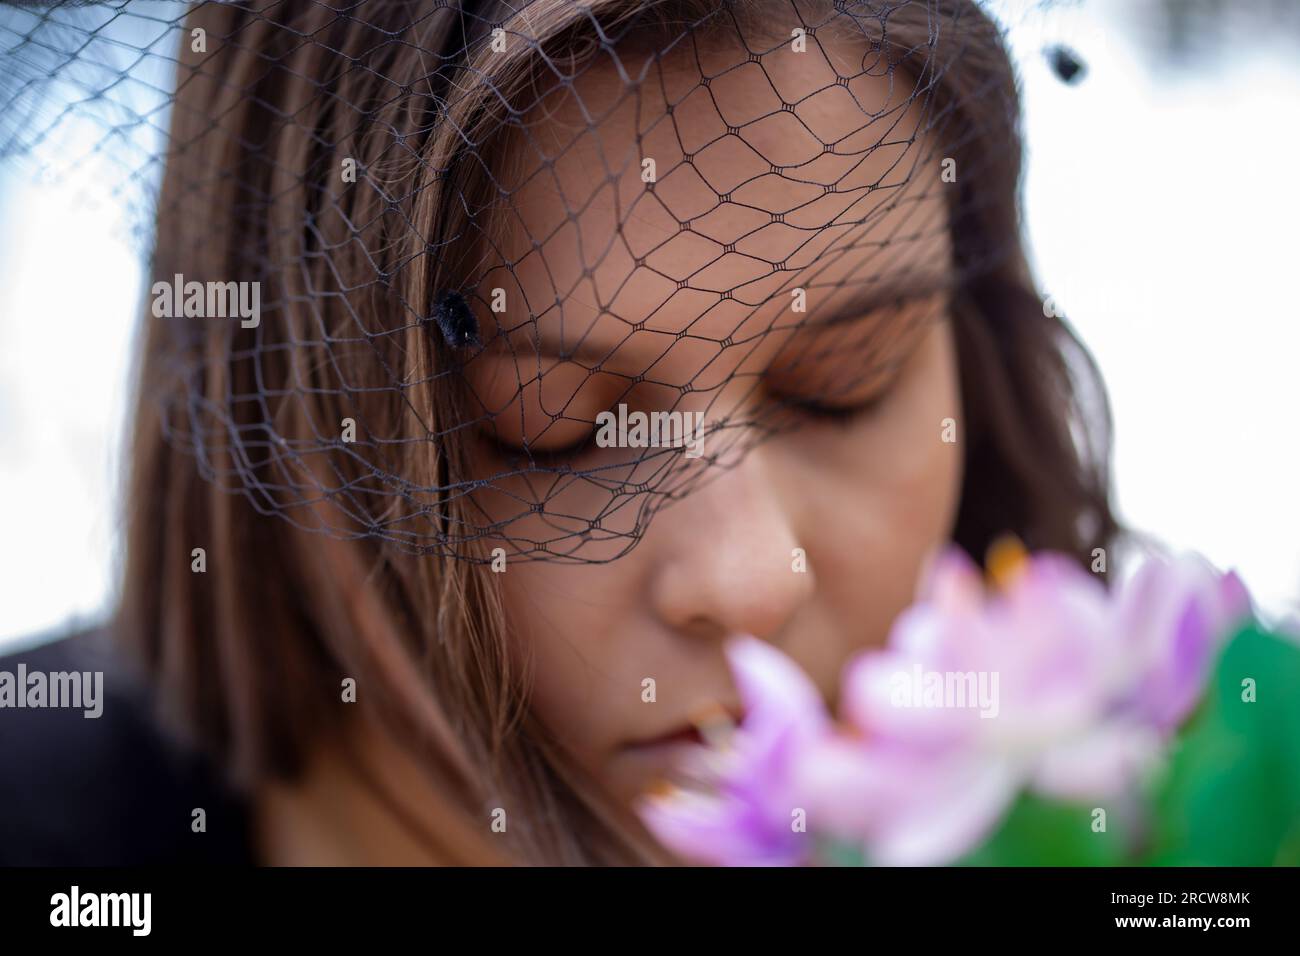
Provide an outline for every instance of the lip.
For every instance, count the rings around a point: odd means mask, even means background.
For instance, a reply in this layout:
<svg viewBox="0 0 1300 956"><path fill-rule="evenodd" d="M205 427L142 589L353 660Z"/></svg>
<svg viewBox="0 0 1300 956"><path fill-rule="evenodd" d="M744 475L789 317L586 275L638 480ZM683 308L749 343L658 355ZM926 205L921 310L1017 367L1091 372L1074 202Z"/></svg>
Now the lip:
<svg viewBox="0 0 1300 956"><path fill-rule="evenodd" d="M623 772L630 775L630 795L639 795L656 786L666 784L686 787L699 775L698 767L705 766L713 751L696 728L689 725L675 731L626 745L618 759Z"/></svg>
<svg viewBox="0 0 1300 956"><path fill-rule="evenodd" d="M701 746L705 745L705 740L699 729L693 724L688 724L675 730L656 737L636 742L629 745L629 749L636 750L643 750L667 748L673 748L690 745Z"/></svg>
<svg viewBox="0 0 1300 956"><path fill-rule="evenodd" d="M729 721L735 727L743 722L743 712L740 707L722 705L714 703L696 709L697 718L681 722L662 734L634 741L627 745L627 749L634 751L644 751L666 749L675 749L688 746L697 747L709 746L709 741L703 728L710 720L725 724Z"/></svg>
<svg viewBox="0 0 1300 956"><path fill-rule="evenodd" d="M710 777L713 761L717 754L717 738L710 740L706 733L708 720L712 719L723 725L728 723L739 724L744 712L737 706L720 706L716 703L709 703L692 711L696 718L683 720L661 733L630 741L620 748L616 760L629 797L637 797L656 786L666 784L691 787Z"/></svg>

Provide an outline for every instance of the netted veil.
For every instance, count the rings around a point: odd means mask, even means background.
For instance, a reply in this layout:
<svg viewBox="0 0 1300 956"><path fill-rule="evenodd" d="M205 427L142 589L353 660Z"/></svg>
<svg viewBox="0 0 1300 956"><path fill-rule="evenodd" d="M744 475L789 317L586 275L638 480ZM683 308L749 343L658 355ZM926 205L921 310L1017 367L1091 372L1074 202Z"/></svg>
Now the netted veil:
<svg viewBox="0 0 1300 956"><path fill-rule="evenodd" d="M978 56L999 28L979 3L960 0L825 2L821 0L520 0L516 3L376 0L251 0L237 3L112 0L8 5L0 17L0 151L118 207L149 263L143 323L156 363L145 385L169 442L189 453L202 476L266 514L333 537L377 539L402 551L467 559L607 561L634 547L656 513L773 438L868 407L910 341L988 276L1016 266L1020 240L1004 206L1018 170L1015 93Z"/></svg>

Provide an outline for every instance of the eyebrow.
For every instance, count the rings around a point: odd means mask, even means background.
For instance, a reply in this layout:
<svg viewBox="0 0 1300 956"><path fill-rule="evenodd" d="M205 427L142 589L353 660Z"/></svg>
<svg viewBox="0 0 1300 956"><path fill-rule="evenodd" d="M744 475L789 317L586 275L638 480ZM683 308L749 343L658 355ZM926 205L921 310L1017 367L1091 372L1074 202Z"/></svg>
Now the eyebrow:
<svg viewBox="0 0 1300 956"><path fill-rule="evenodd" d="M940 273L911 273L906 276L875 280L840 303L826 316L785 326L774 324L771 328L828 328L857 321L888 308L925 300L950 290L958 284L950 269ZM610 343L594 342L584 339L565 349L557 337L545 335L537 330L533 340L540 354L566 361L579 359L598 366L611 358L627 339ZM786 289L772 297L789 296L793 289ZM646 330L673 337L673 332ZM817 286L807 290L811 297L815 296ZM629 323L629 335L634 334Z"/></svg>
<svg viewBox="0 0 1300 956"><path fill-rule="evenodd" d="M955 287L959 282L949 269L942 272L911 273L905 276L874 281L867 287L857 291L838 304L826 315L800 324L795 327L821 328L854 322L889 308L930 299Z"/></svg>

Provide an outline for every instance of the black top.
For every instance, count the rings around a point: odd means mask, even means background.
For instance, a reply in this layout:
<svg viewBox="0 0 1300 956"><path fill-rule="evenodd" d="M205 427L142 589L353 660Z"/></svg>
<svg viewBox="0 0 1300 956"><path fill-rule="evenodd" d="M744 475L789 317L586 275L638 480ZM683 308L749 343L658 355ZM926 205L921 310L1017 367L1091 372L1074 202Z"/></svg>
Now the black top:
<svg viewBox="0 0 1300 956"><path fill-rule="evenodd" d="M176 744L155 722L149 696L114 655L105 632L99 631L64 639L0 659L0 679L13 689L22 663L27 673L103 671L102 714L88 719L81 708L17 707L0 693L0 865L94 865L252 863L247 810L201 758ZM206 832L194 832L194 809L206 811Z"/></svg>

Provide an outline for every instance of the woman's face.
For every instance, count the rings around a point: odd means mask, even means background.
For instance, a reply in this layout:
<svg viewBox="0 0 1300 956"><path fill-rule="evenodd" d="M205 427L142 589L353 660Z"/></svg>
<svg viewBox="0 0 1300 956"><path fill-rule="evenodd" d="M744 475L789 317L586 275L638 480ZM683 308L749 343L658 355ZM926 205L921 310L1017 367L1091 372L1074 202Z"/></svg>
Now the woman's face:
<svg viewBox="0 0 1300 956"><path fill-rule="evenodd" d="M941 159L927 151L921 107L907 103L912 84L863 62L861 45L808 39L804 53L787 46L754 62L724 42L699 52L709 85L692 55L653 65L633 98L608 61L582 75L569 94L554 94L534 114L508 160L521 174L500 225L507 268L490 275L478 291L485 301L503 288L505 311L485 316L488 347L467 366L470 383L488 416L479 467L492 475L509 469L512 448L528 447L550 467L570 465L590 478L545 474L498 478L479 505L503 521L542 501L545 509L509 522L509 535L547 541L599 518L602 536L579 555L617 554L643 506L657 509L636 548L608 563L512 562L501 576L511 633L532 663L535 714L612 793L628 799L666 775L689 741L693 719L717 705L737 714L741 707L723 653L724 638L745 632L771 642L803 666L833 705L841 666L857 650L883 641L893 617L909 602L920 566L952 532L961 478L960 445L943 441L944 419L960 420L958 380L944 289L951 265ZM676 447L635 465L646 449L600 447L590 441L598 413L622 404L630 411L703 412L702 457ZM690 493L668 503L643 492L611 496L610 481L641 481L669 466L668 484L693 484ZM647 61L627 55L624 68L637 73ZM760 439L758 425L781 425Z"/></svg>

